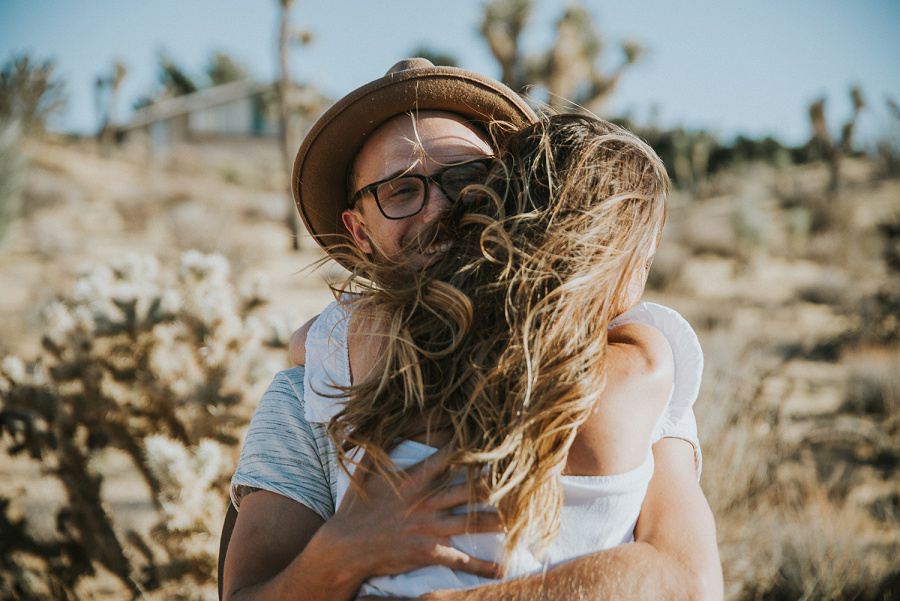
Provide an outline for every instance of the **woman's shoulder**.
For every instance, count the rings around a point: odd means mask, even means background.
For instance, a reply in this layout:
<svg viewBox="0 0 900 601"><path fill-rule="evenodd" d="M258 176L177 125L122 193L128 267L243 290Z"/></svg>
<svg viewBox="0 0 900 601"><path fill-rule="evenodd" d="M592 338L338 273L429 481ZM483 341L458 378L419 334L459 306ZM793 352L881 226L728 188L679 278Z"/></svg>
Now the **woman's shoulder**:
<svg viewBox="0 0 900 601"><path fill-rule="evenodd" d="M655 374L660 371L670 371L673 364L672 350L669 341L664 332L652 325L642 322L634 322L623 324L609 332L608 337L610 347L614 360L618 361L619 374L623 377L645 377Z"/></svg>
<svg viewBox="0 0 900 601"><path fill-rule="evenodd" d="M674 381L669 401L661 418L654 429L653 438L654 443L663 438L670 437L679 438L687 441L693 446L699 476L702 460L693 406L699 394L704 366L704 356L698 337L688 321L672 308L658 304L645 302L618 317L611 323L611 327L627 323L641 322L649 324L663 332L671 346L674 362Z"/></svg>
<svg viewBox="0 0 900 601"><path fill-rule="evenodd" d="M610 407L612 421L647 422L652 427L666 406L673 388L675 364L672 347L666 335L655 326L641 322L635 322L622 325L609 332L609 343L607 355L607 387L609 391L607 401Z"/></svg>
<svg viewBox="0 0 900 601"><path fill-rule="evenodd" d="M310 319L299 328L293 332L289 345L289 358L292 366L306 365L307 359L307 343L320 344L333 340L336 332L340 335L342 328L346 330L346 324L350 311L344 300L336 300L324 308L322 312Z"/></svg>
<svg viewBox="0 0 900 601"><path fill-rule="evenodd" d="M643 302L614 319L610 324L610 329L617 329L626 324L643 323L659 330L665 337L672 351L675 369L675 379L672 402L690 407L698 396L704 364L703 351L696 333L688 321L674 309L655 303Z"/></svg>
<svg viewBox="0 0 900 601"><path fill-rule="evenodd" d="M571 449L567 468L571 474L596 476L622 473L633 469L645 459L650 448L652 431L663 412L672 389L674 366L671 349L664 334L654 327L641 321L621 325L610 332L605 361L606 384L591 413L579 428L577 437Z"/></svg>

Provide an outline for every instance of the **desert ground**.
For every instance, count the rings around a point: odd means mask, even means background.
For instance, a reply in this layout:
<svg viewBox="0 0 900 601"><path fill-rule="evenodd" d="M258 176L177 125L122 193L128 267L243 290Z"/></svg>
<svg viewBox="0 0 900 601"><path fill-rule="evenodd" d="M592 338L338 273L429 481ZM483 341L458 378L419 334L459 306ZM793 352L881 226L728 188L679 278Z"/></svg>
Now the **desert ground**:
<svg viewBox="0 0 900 601"><path fill-rule="evenodd" d="M900 358L900 177L873 157L845 158L839 190L829 194L826 164L778 165L744 162L673 193L662 244L652 269L646 299L672 306L694 324L706 356L704 382L695 407L703 450L702 484L716 518L727 599L900 599ZM101 149L92 141L46 137L22 141L26 164L21 217L13 223L0 248L0 356L13 355L29 362L43 354L44 309L51 300L69 297L85 266L108 263L131 253L153 254L164 270L176 270L181 253L193 249L226 257L236 283L265 275L269 289L265 315L290 330L315 315L332 297L327 283L340 276L340 269L328 263L310 268L323 256L311 239L301 236L300 251L292 251L285 219L288 203L280 157L273 142L197 143L154 159L140 143ZM55 537L56 514L67 502L66 492L44 462L0 452L0 476L11 514L23 519L38 539ZM151 529L158 508L127 456L111 451L100 454L92 468L103 475L102 495L118 531ZM102 567L79 583L76 591L84 599L127 599L129 591ZM144 592L145 598L215 598L215 582L192 580ZM267 382L264 378L244 388L240 411L249 416ZM268 347L261 352L271 373L287 365L286 350ZM39 556L24 552L13 559L42 570ZM31 575L33 590L41 590L40 576Z"/></svg>

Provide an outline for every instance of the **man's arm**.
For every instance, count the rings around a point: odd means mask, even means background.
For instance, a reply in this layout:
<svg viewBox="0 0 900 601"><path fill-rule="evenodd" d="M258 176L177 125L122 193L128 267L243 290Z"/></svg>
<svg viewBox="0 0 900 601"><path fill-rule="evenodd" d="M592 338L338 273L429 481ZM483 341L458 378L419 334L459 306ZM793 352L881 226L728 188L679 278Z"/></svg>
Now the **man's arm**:
<svg viewBox="0 0 900 601"><path fill-rule="evenodd" d="M449 537L467 532L495 532L500 529L499 518L492 512L478 512L472 515L454 514L449 510L469 501L468 487L463 483L425 498L425 490L442 465L445 453L440 453L398 474L392 481L374 475L364 480L365 494L351 486L337 512L328 522L300 503L278 494L260 490L244 497L225 562L224 579L224 598L228 601L296 598L344 601L353 598L363 581L372 576L401 573L429 565L440 565L486 577L497 577L499 565L471 557L449 545Z"/></svg>
<svg viewBox="0 0 900 601"><path fill-rule="evenodd" d="M606 599L691 600L718 601L724 596L721 568L712 513L697 481L693 450L689 443L675 438L664 438L653 447L656 469L648 490L635 531L635 542L575 559L554 568L543 574L463 591L441 591L421 597L431 601L497 601L515 598L554 601Z"/></svg>

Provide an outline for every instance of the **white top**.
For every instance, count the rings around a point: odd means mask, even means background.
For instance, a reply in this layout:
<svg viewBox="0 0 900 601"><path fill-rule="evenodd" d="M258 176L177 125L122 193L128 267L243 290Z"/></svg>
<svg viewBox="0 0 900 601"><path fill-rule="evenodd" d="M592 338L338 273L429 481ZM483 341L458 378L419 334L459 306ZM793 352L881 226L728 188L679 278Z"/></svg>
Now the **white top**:
<svg viewBox="0 0 900 601"><path fill-rule="evenodd" d="M520 577L585 554L633 541L633 532L648 485L653 473L653 457L648 444L647 455L641 465L626 473L604 476L563 476L561 482L564 496L559 537L551 545L544 564L525 548L515 548L507 563L507 578ZM691 406L698 395L703 363L702 352L693 329L678 313L661 305L642 303L614 320L610 325L610 330L626 323L641 322L654 326L666 336L672 348L675 361L675 379L669 400L653 432L652 442L671 434L691 440L699 466L700 456ZM349 314L339 302L328 306L310 328L306 342L305 417L309 423L326 424L342 406L339 387L351 384L347 338ZM470 588L490 581L440 566L430 566L395 576L373 578L365 583L359 594L414 597L436 589ZM451 544L471 556L496 561L502 561L503 534L475 534L452 537ZM412 466L438 450L420 443L405 440L389 454L400 470ZM349 485L349 477L342 469L337 473L335 508L339 505Z"/></svg>
<svg viewBox="0 0 900 601"><path fill-rule="evenodd" d="M702 459L692 407L699 393L704 362L701 348L695 332L688 322L675 310L658 304L643 302L615 318L610 324L610 329L629 323L643 323L653 326L664 334L672 348L674 359L674 382L672 394L652 435L653 444L664 437L683 438L694 446L698 477L702 467ZM336 300L326 307L309 329L306 341L306 361L304 391L306 419L311 423L328 423L341 408L341 392L337 387L351 385L351 380L348 341L349 314L345 306Z"/></svg>

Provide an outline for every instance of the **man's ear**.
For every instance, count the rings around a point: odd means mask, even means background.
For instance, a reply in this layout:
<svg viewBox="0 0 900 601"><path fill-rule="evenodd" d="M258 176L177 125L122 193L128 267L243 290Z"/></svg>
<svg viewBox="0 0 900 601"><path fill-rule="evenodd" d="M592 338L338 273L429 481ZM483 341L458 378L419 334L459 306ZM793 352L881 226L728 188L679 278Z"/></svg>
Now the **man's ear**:
<svg viewBox="0 0 900 601"><path fill-rule="evenodd" d="M352 236L356 244L365 254L372 254L372 245L365 228L365 225L358 213L351 208L342 212L342 219L343 223Z"/></svg>

